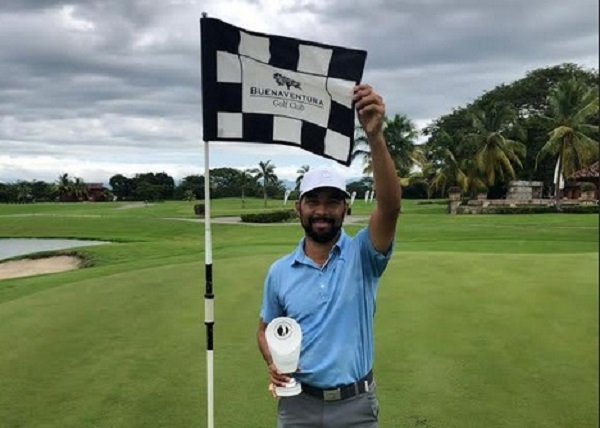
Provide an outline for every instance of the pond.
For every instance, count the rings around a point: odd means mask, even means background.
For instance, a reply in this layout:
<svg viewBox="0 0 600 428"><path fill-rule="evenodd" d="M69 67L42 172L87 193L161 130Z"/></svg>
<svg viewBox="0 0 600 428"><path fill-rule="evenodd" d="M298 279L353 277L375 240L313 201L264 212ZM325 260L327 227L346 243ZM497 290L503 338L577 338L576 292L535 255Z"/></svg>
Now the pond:
<svg viewBox="0 0 600 428"><path fill-rule="evenodd" d="M86 246L101 245L106 244L109 242L88 240L66 239L28 239L16 238L4 239L0 238L0 260L2 260L18 256L44 251L54 251Z"/></svg>

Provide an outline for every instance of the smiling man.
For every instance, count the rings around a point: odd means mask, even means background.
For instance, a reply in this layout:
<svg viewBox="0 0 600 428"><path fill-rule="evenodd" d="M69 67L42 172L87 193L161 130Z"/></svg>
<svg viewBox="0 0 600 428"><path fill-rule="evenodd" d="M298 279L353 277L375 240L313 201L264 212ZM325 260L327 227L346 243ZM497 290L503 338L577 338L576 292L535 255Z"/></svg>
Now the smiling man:
<svg viewBox="0 0 600 428"><path fill-rule="evenodd" d="M294 319L300 325L303 335L299 365L302 369L293 375L302 385L302 394L291 397L281 397L278 404L278 428L308 427L335 428L350 427L377 428L379 410L373 373L373 321L378 284L391 256L400 205L400 185L382 131L385 108L382 98L367 85L359 85L353 90L359 119L370 145L377 196L377 204L367 226L351 237L342 229L349 198L344 179L332 169L316 168L306 173L300 187L300 199L295 206L306 235L292 253L276 261L271 267L266 278L258 332L258 346L269 368L270 390L274 395L274 386L284 386L289 380L289 374L281 374L274 365L265 337L266 326L275 318L284 316Z"/></svg>

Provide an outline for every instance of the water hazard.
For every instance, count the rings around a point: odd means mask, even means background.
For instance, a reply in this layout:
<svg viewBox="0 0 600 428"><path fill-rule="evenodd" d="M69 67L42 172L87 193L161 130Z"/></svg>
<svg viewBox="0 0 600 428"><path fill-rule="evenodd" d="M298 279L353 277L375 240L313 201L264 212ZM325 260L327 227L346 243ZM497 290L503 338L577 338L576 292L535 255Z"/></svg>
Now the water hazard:
<svg viewBox="0 0 600 428"><path fill-rule="evenodd" d="M109 242L88 240L66 239L48 239L34 238L30 239L22 238L11 238L7 239L0 239L0 260L45 251L51 251L64 250L79 247L101 245L106 244Z"/></svg>

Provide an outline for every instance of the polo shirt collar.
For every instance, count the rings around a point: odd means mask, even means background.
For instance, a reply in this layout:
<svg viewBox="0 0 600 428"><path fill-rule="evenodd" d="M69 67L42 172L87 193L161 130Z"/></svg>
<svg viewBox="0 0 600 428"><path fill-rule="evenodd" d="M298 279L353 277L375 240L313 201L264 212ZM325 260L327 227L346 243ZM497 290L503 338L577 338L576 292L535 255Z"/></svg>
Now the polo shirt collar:
<svg viewBox="0 0 600 428"><path fill-rule="evenodd" d="M304 251L304 246L306 238L307 237L303 237L297 246L296 250L294 252L294 256L291 265L298 263L308 264L307 259L309 260ZM330 256L336 253L341 254L350 239L343 228L342 228L340 232L340 236L332 248L330 252Z"/></svg>

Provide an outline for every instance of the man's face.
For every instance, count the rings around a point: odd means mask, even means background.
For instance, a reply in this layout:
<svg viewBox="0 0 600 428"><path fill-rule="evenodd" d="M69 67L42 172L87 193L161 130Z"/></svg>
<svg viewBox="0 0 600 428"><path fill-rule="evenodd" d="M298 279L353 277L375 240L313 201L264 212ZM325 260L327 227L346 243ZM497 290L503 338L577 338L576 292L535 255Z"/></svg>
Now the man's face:
<svg viewBox="0 0 600 428"><path fill-rule="evenodd" d="M307 235L315 241L321 243L328 243L336 237L341 229L347 208L347 206L344 193L337 189L327 188L322 188L309 192L303 196L296 206L303 227Z"/></svg>

